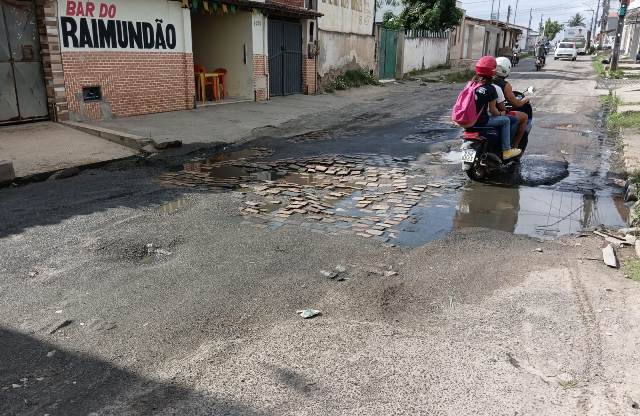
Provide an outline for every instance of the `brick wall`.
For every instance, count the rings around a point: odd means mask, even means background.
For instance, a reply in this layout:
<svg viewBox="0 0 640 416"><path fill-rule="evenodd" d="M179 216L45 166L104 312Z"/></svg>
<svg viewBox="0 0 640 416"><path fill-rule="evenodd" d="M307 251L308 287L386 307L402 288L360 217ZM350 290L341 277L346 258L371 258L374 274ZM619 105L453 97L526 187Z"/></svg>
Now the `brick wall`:
<svg viewBox="0 0 640 416"><path fill-rule="evenodd" d="M189 109L193 108L195 91L192 54L178 53L128 52L62 52L62 62L64 69L64 77L69 109L74 119L97 119L108 117L112 114L116 116L126 116ZM82 86L101 85L103 97L102 102L85 103L82 99Z"/></svg>
<svg viewBox="0 0 640 416"><path fill-rule="evenodd" d="M317 80L316 71L316 58L311 58L303 57L302 66L302 89L303 93L308 94L315 94L317 90L316 89L316 78Z"/></svg>
<svg viewBox="0 0 640 416"><path fill-rule="evenodd" d="M254 89L255 97L256 101L266 101L269 97L268 86L269 82L268 73L267 69L268 63L265 55L259 54L255 54L253 57L253 71Z"/></svg>

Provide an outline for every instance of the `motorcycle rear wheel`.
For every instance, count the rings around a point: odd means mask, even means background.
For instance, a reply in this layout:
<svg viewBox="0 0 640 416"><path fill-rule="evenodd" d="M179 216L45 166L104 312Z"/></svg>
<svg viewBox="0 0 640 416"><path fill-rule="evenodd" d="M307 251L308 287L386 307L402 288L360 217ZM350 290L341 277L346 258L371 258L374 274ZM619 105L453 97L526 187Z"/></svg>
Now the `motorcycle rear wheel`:
<svg viewBox="0 0 640 416"><path fill-rule="evenodd" d="M472 180L480 182L486 179L489 173L487 168L483 166L476 162L466 171L467 176Z"/></svg>

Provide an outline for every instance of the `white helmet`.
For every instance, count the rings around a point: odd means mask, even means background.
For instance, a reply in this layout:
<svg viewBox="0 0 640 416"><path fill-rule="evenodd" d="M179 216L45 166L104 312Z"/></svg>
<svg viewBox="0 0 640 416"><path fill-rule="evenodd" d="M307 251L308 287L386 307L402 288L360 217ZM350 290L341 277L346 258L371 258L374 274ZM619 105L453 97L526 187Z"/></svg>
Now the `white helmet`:
<svg viewBox="0 0 640 416"><path fill-rule="evenodd" d="M505 57L498 57L496 60L497 66L496 71L496 75L505 78L509 76L511 71L512 66L511 63L510 59Z"/></svg>

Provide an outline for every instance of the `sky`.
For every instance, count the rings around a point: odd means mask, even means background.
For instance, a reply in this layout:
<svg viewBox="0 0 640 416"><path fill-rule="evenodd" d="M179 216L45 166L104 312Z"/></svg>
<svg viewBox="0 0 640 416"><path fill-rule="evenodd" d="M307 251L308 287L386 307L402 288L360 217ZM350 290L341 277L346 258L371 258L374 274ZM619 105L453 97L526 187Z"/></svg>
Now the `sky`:
<svg viewBox="0 0 640 416"><path fill-rule="evenodd" d="M500 3L500 20L506 21L507 11L509 4L512 8L512 13L510 22L513 23L513 15L517 2L518 6L516 17L516 24L527 27L529 22L530 9L532 9L532 22L531 27L537 29L542 15L545 21L548 17L561 23L566 23L569 18L577 13L581 13L584 16L588 27L593 13L589 9L595 10L598 4L598 0L537 0L533 1L529 0L462 0L462 8L466 10L468 16L486 19L490 18L492 3L494 3L494 13L498 13L498 6ZM619 1L610 0L610 11L614 10L618 11ZM601 6L598 14L602 14Z"/></svg>

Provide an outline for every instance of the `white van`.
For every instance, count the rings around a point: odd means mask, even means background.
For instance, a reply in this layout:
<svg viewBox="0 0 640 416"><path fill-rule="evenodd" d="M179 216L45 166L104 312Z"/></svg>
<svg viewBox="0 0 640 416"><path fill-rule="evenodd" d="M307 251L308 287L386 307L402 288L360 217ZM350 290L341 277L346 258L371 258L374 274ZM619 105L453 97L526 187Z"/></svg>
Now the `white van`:
<svg viewBox="0 0 640 416"><path fill-rule="evenodd" d="M560 42L556 48L554 54L554 60L563 59L569 59L573 61L577 60L577 55L578 53L576 48L576 44L572 42Z"/></svg>

